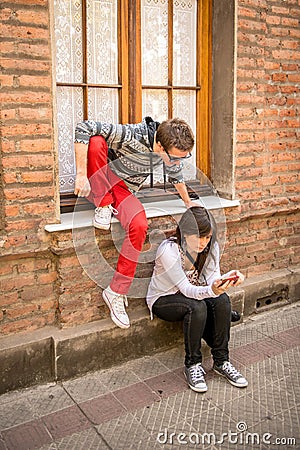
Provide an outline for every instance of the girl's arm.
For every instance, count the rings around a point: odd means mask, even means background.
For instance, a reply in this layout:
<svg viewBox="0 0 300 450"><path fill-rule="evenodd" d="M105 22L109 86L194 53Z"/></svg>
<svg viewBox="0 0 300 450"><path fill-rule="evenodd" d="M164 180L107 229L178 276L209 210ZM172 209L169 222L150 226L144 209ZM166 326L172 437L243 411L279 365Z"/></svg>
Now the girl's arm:
<svg viewBox="0 0 300 450"><path fill-rule="evenodd" d="M200 300L205 298L214 297L216 296L213 291L211 286L196 286L190 283L183 269L182 270L181 260L177 245L174 243L167 243L160 255L160 262L164 270L163 274L158 275L160 276L164 276L168 278L169 283L178 289L181 293L187 297L196 299Z"/></svg>

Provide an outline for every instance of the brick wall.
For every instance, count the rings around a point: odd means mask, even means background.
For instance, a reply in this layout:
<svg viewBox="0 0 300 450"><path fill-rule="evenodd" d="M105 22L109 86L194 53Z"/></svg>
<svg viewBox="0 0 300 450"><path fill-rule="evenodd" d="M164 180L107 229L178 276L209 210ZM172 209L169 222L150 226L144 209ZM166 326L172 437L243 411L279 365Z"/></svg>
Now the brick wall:
<svg viewBox="0 0 300 450"><path fill-rule="evenodd" d="M47 325L68 326L84 323L108 316L107 309L100 302L100 289L90 278L78 260L73 244L73 238L70 232L47 234L43 225L57 221L58 200L57 195L57 161L53 133L52 59L49 26L49 3L44 0L15 0L2 2L2 24L3 34L1 68L2 129L0 199L1 224L0 229L0 277L1 285L0 308L0 334L7 334L43 327ZM300 6L298 0L238 0L237 45L236 127L233 131L235 138L235 181L236 197L241 199L241 207L226 210L227 224L227 243L222 260L223 271L236 266L249 276L295 265L299 262L299 160L296 155L299 145L299 40L300 30L299 26ZM113 268L117 255L109 234L96 232L96 240ZM150 221L150 227L171 232L174 222L163 218ZM97 263L86 247L82 254L91 270L98 270ZM140 264L137 274L137 281L151 273L151 264ZM142 307L144 301L135 298L130 305L131 309Z"/></svg>
<svg viewBox="0 0 300 450"><path fill-rule="evenodd" d="M243 201L242 214L253 214L253 212L290 211L297 207L297 200L299 200L299 172L300 164L297 155L299 148L299 132L300 128L299 109L300 99L299 95L300 75L299 69L300 53L299 43L300 31L299 23L300 7L298 0L238 0L238 26L236 108L236 179L235 186L238 197Z"/></svg>
<svg viewBox="0 0 300 450"><path fill-rule="evenodd" d="M236 127L235 188L237 197L241 200L240 221L231 224L232 214L228 218L228 249L223 258L223 263L226 268L228 260L234 261L249 276L299 263L299 170L300 166L299 155L300 119L299 120L300 90L300 49L299 45L300 31L299 23L300 11L300 4L298 0L238 0L237 43Z"/></svg>
<svg viewBox="0 0 300 450"><path fill-rule="evenodd" d="M48 1L15 0L11 2L1 2L1 16L2 26L0 92L2 108L1 115L1 130L2 134L1 149L1 211L0 244L1 259L0 266L1 286L0 307L0 331L5 334L55 323L57 302L56 287L57 271L53 256L49 250L48 237L44 231L45 222L55 221L56 203L55 199L54 180L56 165L53 148L52 85L52 72Z"/></svg>

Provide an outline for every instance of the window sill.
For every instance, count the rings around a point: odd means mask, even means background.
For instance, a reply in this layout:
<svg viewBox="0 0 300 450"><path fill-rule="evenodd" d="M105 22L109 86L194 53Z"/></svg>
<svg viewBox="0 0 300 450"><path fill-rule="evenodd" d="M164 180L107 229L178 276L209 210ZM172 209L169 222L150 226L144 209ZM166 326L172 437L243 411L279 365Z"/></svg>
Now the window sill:
<svg viewBox="0 0 300 450"><path fill-rule="evenodd" d="M47 224L44 229L49 233L53 232L71 230L75 228L82 228L92 226L93 220L94 210L88 210L84 211L80 211L73 213L67 213L61 214L61 222L56 224ZM143 203L146 213L147 218L164 217L162 216L182 214L186 209L181 199L175 199L174 200L170 200L158 202L149 202ZM192 200L197 204L204 207L209 210L224 208L229 208L239 206L240 204L239 200L230 200L214 196L206 196L201 198L201 200ZM114 217L111 222L119 222Z"/></svg>

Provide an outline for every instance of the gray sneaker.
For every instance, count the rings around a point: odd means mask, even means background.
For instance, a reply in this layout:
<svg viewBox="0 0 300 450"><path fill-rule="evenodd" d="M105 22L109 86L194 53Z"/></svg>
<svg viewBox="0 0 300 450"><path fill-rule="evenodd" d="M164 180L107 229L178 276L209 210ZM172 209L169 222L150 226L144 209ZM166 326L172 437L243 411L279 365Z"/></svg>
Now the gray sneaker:
<svg viewBox="0 0 300 450"><path fill-rule="evenodd" d="M213 369L215 372L223 376L233 385L237 387L243 388L248 386L248 382L229 361L225 361L222 365L223 366L218 366L214 363Z"/></svg>
<svg viewBox="0 0 300 450"><path fill-rule="evenodd" d="M185 366L184 373L184 374L187 380L189 387L193 390L197 392L205 392L207 391L207 387L204 376L205 372L200 362L188 368L186 367Z"/></svg>

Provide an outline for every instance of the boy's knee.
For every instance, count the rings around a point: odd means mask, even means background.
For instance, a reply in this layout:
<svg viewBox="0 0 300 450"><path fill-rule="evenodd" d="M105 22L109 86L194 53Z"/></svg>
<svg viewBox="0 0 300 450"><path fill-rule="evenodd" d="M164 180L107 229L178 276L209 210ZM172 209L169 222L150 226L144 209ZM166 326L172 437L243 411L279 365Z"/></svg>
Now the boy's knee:
<svg viewBox="0 0 300 450"><path fill-rule="evenodd" d="M107 151L107 143L105 139L101 136L92 136L90 139L88 148L88 152L89 156L90 156L94 155L103 150Z"/></svg>

